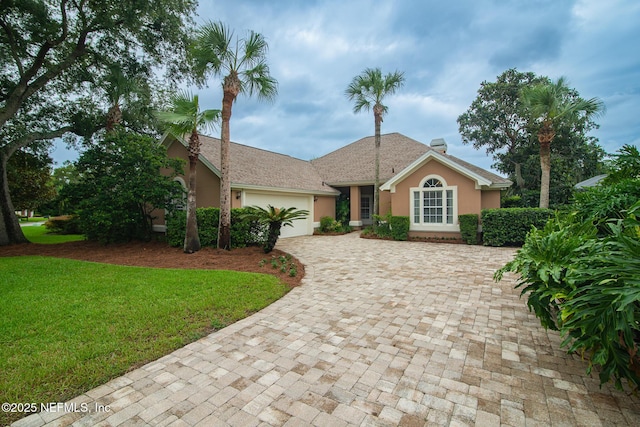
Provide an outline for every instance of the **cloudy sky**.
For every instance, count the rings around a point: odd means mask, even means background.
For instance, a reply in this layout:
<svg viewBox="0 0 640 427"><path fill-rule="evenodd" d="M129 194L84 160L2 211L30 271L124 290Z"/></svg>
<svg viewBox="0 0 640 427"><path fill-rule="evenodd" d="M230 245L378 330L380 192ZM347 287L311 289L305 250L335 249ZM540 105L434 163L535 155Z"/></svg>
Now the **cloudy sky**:
<svg viewBox="0 0 640 427"><path fill-rule="evenodd" d="M449 146L449 153L488 169L493 162L484 152L462 144L456 120L471 104L482 81L495 81L496 77L509 68L532 72L555 79L564 75L583 98L599 97L606 103L607 114L597 120L601 127L593 133L607 152L613 153L624 144L640 145L640 3L636 0L528 0L285 0L271 1L249 0L200 0L198 23L221 20L241 36L249 29L263 34L269 45L268 60L272 75L279 81L279 95L274 103L266 103L240 96L234 106L231 124L231 139L235 142L283 153L306 160L323 155L374 132L373 113L353 114L353 105L343 94L351 79L367 68L380 67L384 73L397 70L405 73L405 85L397 94L386 99L389 110L382 125L382 133L398 132L427 144L434 138L445 138ZM212 77L208 88L191 88L199 94L203 108L220 108L222 93L220 81Z"/></svg>

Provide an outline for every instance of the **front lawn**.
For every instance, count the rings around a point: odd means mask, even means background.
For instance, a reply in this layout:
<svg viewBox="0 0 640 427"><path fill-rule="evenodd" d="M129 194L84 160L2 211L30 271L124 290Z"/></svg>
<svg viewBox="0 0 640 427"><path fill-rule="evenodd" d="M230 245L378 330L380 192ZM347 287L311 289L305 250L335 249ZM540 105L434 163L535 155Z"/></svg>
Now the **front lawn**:
<svg viewBox="0 0 640 427"><path fill-rule="evenodd" d="M145 363L149 362L261 309L284 295L290 289L273 276L251 273L211 270L191 270L130 267L38 256L0 257L0 387L0 401L45 403L65 401ZM0 412L0 426L13 421L23 415Z"/></svg>
<svg viewBox="0 0 640 427"><path fill-rule="evenodd" d="M67 242L84 240L84 235L65 235L61 234L49 233L47 228L43 225L39 226L35 225L33 226L26 226L22 227L22 231L26 238L32 243L47 244L54 244Z"/></svg>

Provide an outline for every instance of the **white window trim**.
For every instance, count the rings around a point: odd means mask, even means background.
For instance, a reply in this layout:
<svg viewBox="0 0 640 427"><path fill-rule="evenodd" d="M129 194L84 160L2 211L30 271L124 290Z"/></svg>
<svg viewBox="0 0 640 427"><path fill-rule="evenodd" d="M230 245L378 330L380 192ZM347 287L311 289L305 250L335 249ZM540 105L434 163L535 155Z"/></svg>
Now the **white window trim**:
<svg viewBox="0 0 640 427"><path fill-rule="evenodd" d="M446 182L441 176L432 174L422 179L418 187L413 187L409 189L410 221L410 231L417 231L450 232L459 232L460 230L458 220L458 201L457 186L448 186ZM443 186L437 188L441 188L443 192L443 200L446 200L446 191L451 189L453 200L453 224L448 224L444 223L440 224L435 224L431 223L427 224L421 222L416 224L414 214L414 192L420 192L420 217L422 220L423 214L423 202L422 192L425 191L424 184L428 179L436 179L440 181ZM442 217L446 219L446 207L444 207L445 213Z"/></svg>

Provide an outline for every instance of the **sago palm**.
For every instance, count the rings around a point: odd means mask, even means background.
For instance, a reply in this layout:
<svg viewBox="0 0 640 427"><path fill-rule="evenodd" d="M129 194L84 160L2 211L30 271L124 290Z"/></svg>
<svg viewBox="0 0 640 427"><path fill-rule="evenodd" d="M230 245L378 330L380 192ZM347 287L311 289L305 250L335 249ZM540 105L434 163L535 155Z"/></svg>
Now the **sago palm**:
<svg viewBox="0 0 640 427"><path fill-rule="evenodd" d="M156 114L159 120L166 123L168 132L178 139L182 139L189 134L188 154L189 160L189 168L187 202L186 229L184 248L184 253L194 253L201 248L198 232L196 216L196 168L201 145L198 130L212 127L219 118L220 111L211 109L200 111L198 95L193 95L189 92L181 91L171 97L169 111L157 112Z"/></svg>
<svg viewBox="0 0 640 427"><path fill-rule="evenodd" d="M248 213L244 215L244 219L256 220L268 226L267 234L263 248L265 253L271 252L274 248L280 235L281 228L284 226L293 226L293 221L306 218L310 213L306 210L298 210L294 207L288 208L278 208L268 205L266 209L261 207L255 206L250 207Z"/></svg>
<svg viewBox="0 0 640 427"><path fill-rule="evenodd" d="M368 111L373 110L375 127L375 159L374 172L375 176L374 181L374 206L373 210L374 214L379 214L379 192L380 180L379 176L380 162L380 130L383 119L383 115L388 112L388 107L382 103L386 96L394 94L404 83L404 73L397 71L383 76L380 68L371 69L367 68L359 75L355 77L349 85L345 93L349 100L356 101L353 110L356 114L363 110Z"/></svg>
<svg viewBox="0 0 640 427"><path fill-rule="evenodd" d="M266 59L268 46L263 36L250 30L244 38L237 38L232 30L220 22L209 22L199 28L191 53L196 73L203 85L209 74L223 77L222 87L223 93L221 116L221 183L220 218L218 242L218 248L230 249L231 191L229 170L230 166L229 150L230 146L230 121L233 104L239 94L256 95L260 99L273 100L277 93L277 82L270 74Z"/></svg>
<svg viewBox="0 0 640 427"><path fill-rule="evenodd" d="M544 83L525 88L521 94L523 104L530 117L538 123L539 127L537 136L540 147L541 180L540 199L540 208L549 208L550 174L551 165L550 152L550 147L555 136L558 125L564 120L570 120L581 116L588 118L604 113L605 107L602 101L596 97L588 100L572 97L571 92L564 77L560 77L555 83Z"/></svg>

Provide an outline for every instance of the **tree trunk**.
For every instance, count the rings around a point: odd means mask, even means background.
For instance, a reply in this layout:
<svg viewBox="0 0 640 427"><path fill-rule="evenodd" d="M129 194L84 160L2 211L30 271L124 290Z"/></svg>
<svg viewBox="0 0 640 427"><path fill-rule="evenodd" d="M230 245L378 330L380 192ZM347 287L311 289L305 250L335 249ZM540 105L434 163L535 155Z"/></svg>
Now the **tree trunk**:
<svg viewBox="0 0 640 427"><path fill-rule="evenodd" d="M380 172L380 156L381 134L381 126L383 110L381 105L377 105L372 109L374 110L375 132L375 168L374 189L374 193L373 214L379 215L379 202Z"/></svg>
<svg viewBox="0 0 640 427"><path fill-rule="evenodd" d="M516 183L518 187L518 188L522 189L526 186L525 185L524 179L522 175L522 164L517 162L515 162L515 171Z"/></svg>
<svg viewBox="0 0 640 427"><path fill-rule="evenodd" d="M190 137L189 146L189 168L187 204L186 231L184 245L184 252L190 254L198 251L201 247L198 230L196 211L197 207L196 198L197 168L197 162L200 149L200 145L199 138L195 130Z"/></svg>
<svg viewBox="0 0 640 427"><path fill-rule="evenodd" d="M220 189L220 210L219 223L218 248L230 251L231 247L230 227L231 223L231 193L230 170L230 120L232 113L232 105L239 92L239 82L237 74L231 74L224 79L223 90L221 134L221 166Z"/></svg>
<svg viewBox="0 0 640 427"><path fill-rule="evenodd" d="M29 243L22 231L11 200L8 184L7 175L7 164L9 156L8 157L5 152L0 152L0 246L21 243Z"/></svg>
<svg viewBox="0 0 640 427"><path fill-rule="evenodd" d="M538 138L540 145L540 163L541 167L540 198L539 208L549 208L550 179L550 170L551 166L550 151L550 145L555 135L552 125L548 122L544 122L538 134Z"/></svg>

